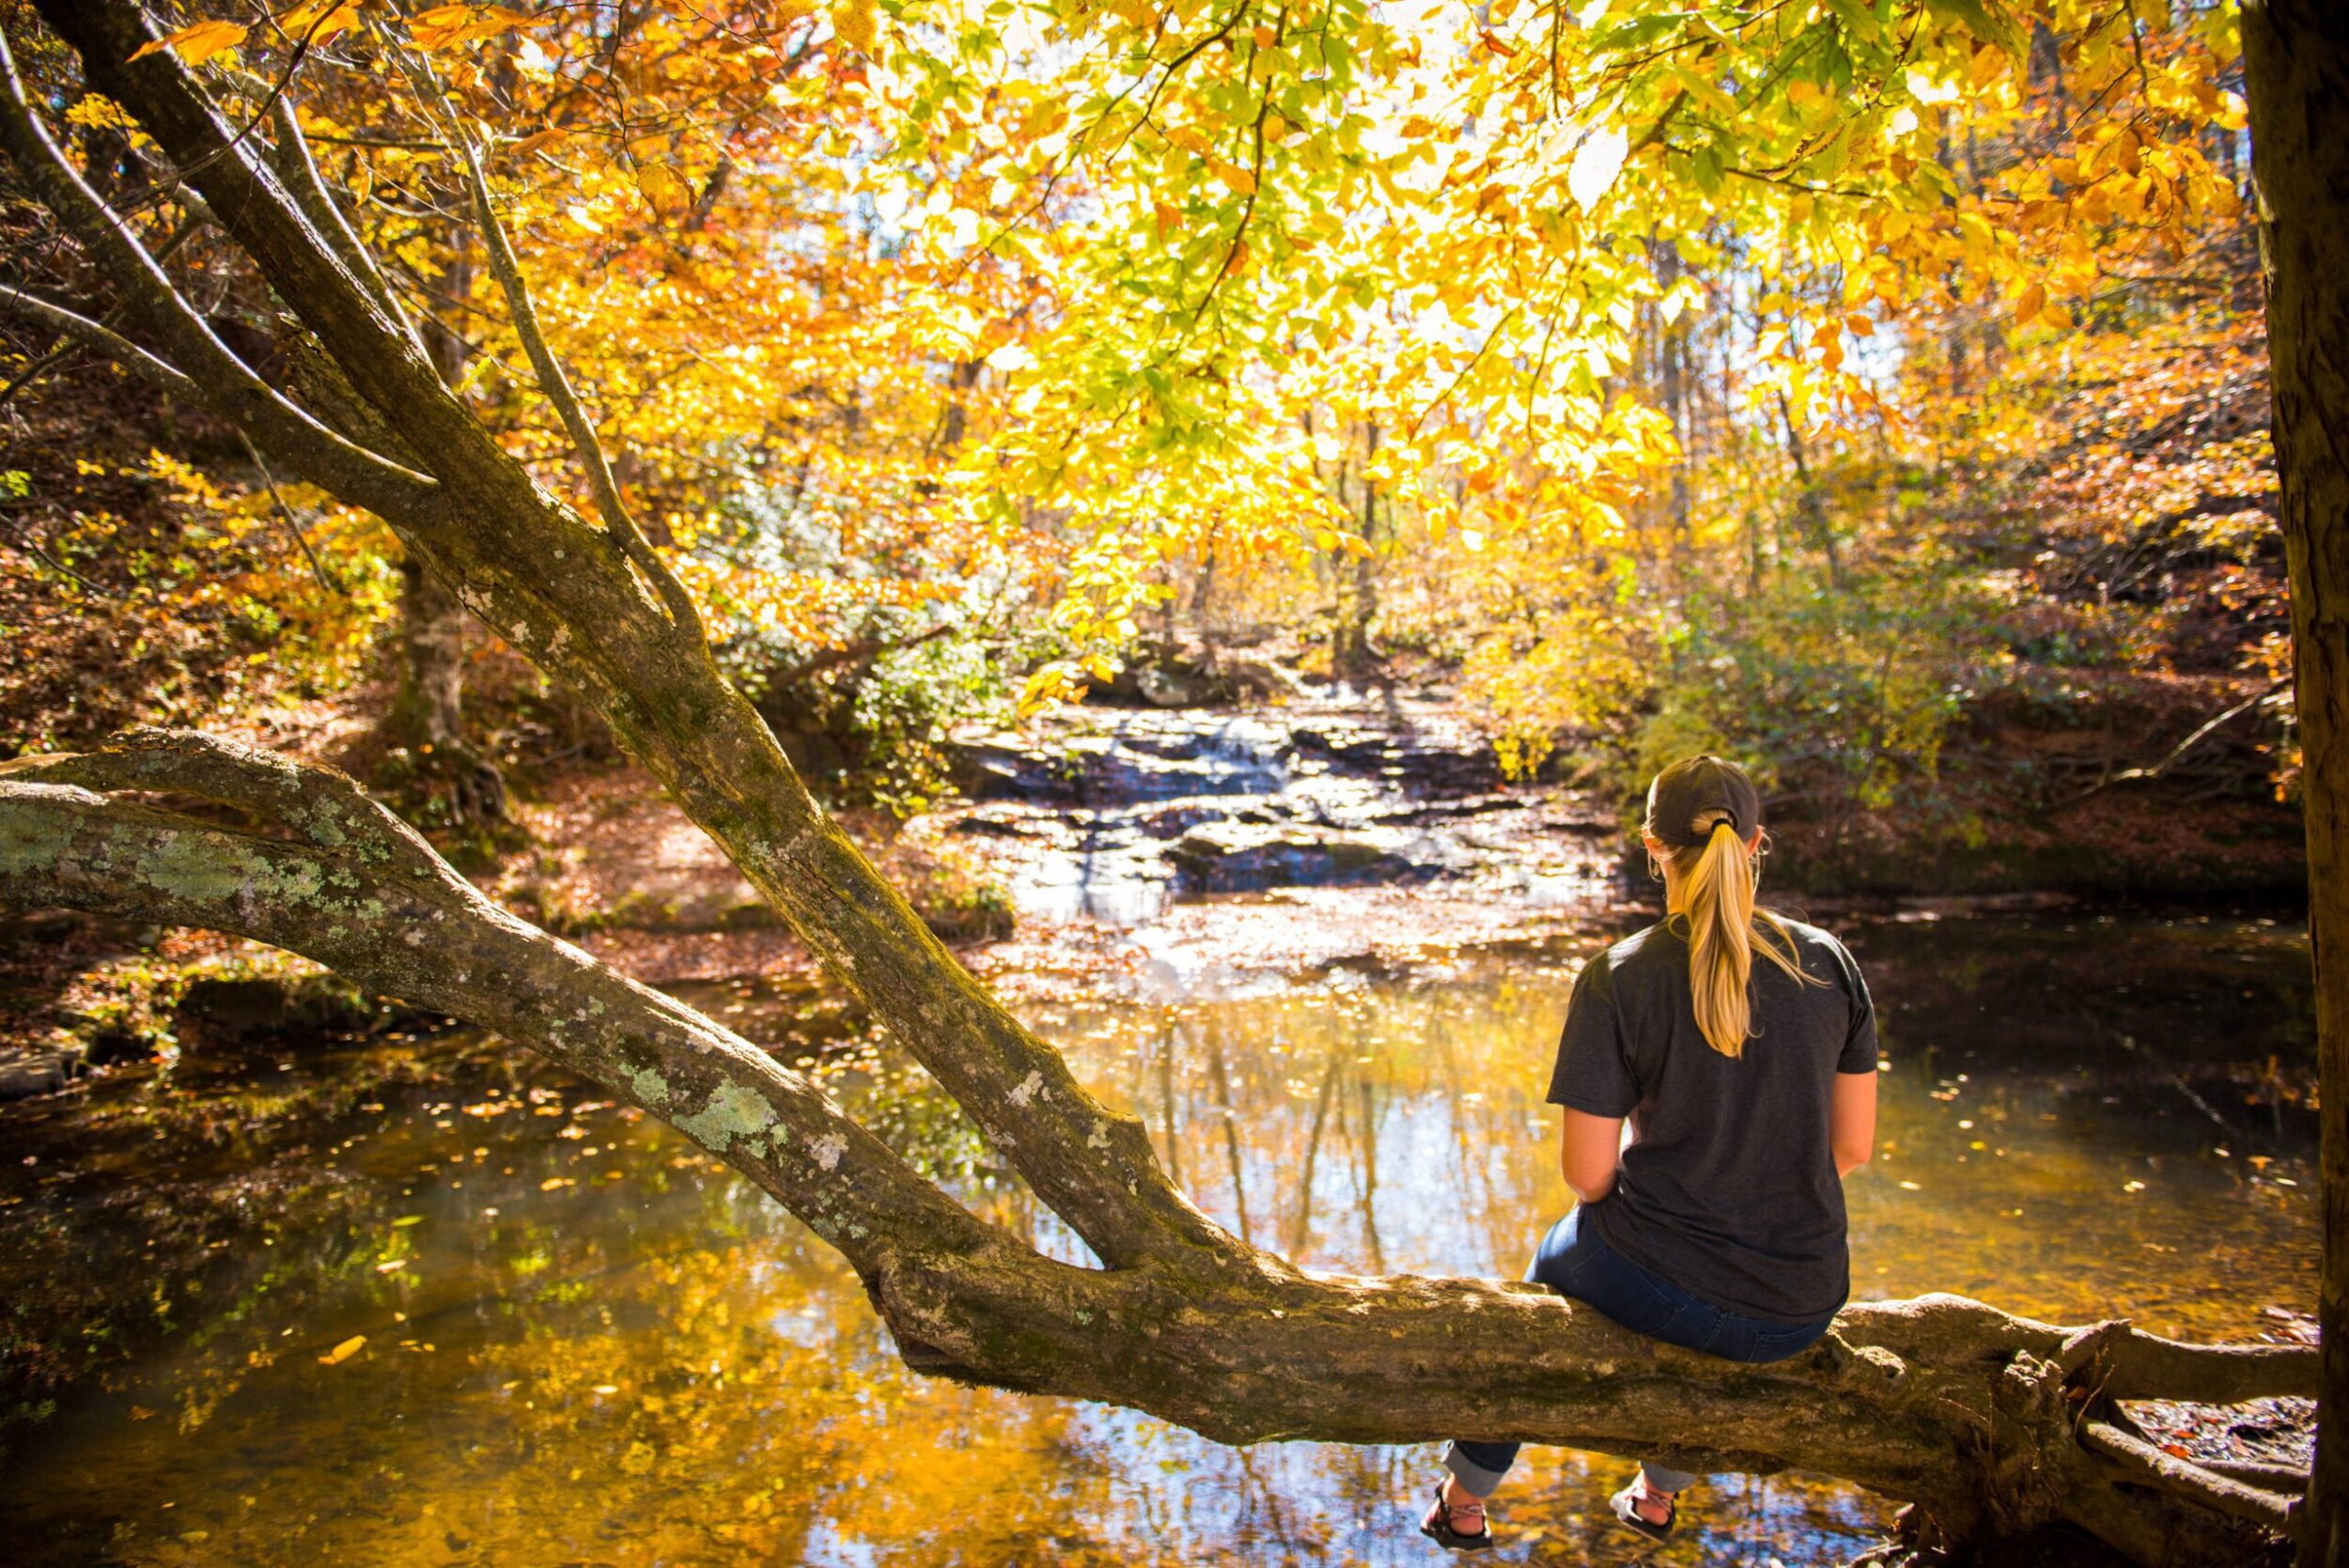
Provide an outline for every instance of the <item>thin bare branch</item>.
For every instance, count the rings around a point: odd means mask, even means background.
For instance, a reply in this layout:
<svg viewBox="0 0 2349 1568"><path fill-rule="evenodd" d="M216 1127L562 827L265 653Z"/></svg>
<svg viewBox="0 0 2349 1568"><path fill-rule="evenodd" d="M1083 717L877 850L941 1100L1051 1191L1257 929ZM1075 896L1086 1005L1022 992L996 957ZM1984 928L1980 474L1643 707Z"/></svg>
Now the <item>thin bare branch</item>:
<svg viewBox="0 0 2349 1568"><path fill-rule="evenodd" d="M278 513L307 562L319 584L330 592L340 593L342 588L327 572L301 523L282 493L272 472L258 450L241 430L240 439L259 474Z"/></svg>
<svg viewBox="0 0 2349 1568"><path fill-rule="evenodd" d="M507 302L513 326L540 384L569 437L608 535L658 594L678 632L698 644L707 640L700 615L688 591L643 535L621 496L600 440L563 366L544 334L528 285L501 218L485 172L478 145L430 64L387 37L384 46L395 54L421 99L440 116L472 198L492 273Z"/></svg>
<svg viewBox="0 0 2349 1568"><path fill-rule="evenodd" d="M271 113L274 133L272 161L297 204L349 269L368 288L379 307L421 348L414 325L405 314L371 254L357 236L319 173L291 97L281 93L273 100Z"/></svg>
<svg viewBox="0 0 2349 1568"><path fill-rule="evenodd" d="M350 442L271 389L224 344L177 288L129 226L85 181L32 110L6 39L0 36L0 141L44 205L64 220L171 355L184 390L257 438L306 474L380 513L397 513L431 495L438 482ZM98 329L95 322L52 318L62 331Z"/></svg>
<svg viewBox="0 0 2349 1568"><path fill-rule="evenodd" d="M164 391L200 402L206 401L195 382L188 375L120 335L100 320L94 320L20 288L0 287L0 303L70 336L75 343L104 355Z"/></svg>

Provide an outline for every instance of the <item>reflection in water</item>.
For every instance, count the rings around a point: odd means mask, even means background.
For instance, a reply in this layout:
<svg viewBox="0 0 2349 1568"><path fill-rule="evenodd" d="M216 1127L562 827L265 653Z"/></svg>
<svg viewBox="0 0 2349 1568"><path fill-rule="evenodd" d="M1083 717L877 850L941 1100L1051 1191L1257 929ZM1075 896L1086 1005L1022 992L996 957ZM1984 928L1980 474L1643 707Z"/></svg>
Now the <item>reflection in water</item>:
<svg viewBox="0 0 2349 1568"><path fill-rule="evenodd" d="M517 1054L456 1038L176 1088L117 1081L77 1110L15 1116L0 1215L0 1281L13 1303L72 1302L111 1339L53 1419L7 1426L0 1527L36 1562L1424 1562L1413 1522L1433 1451L1297 1445L1226 1450L1133 1412L958 1388L906 1374L837 1256L674 1134ZM2245 1336L2314 1297L2313 1140L2305 945L2256 924L2080 922L1867 925L1851 937L1885 1013L1884 1157L1851 1183L1859 1295L1955 1289L2057 1319L2126 1312L2165 1332ZM1274 994L1178 1008L1073 1004L1037 1018L1097 1091L1141 1114L1203 1207L1309 1265L1512 1275L1564 1200L1543 1085L1567 986L1589 940L1383 980L1340 970ZM1723 1478L1664 1553L1599 1527L1620 1461L1536 1449L1501 1500L1505 1562L1812 1562L1849 1555L1887 1511L1848 1488L1797 1478ZM1079 1249L1000 1169L918 1071L882 1053L843 1077L840 1091L971 1201L1066 1257ZM10 1327L10 1379L71 1337L54 1321Z"/></svg>

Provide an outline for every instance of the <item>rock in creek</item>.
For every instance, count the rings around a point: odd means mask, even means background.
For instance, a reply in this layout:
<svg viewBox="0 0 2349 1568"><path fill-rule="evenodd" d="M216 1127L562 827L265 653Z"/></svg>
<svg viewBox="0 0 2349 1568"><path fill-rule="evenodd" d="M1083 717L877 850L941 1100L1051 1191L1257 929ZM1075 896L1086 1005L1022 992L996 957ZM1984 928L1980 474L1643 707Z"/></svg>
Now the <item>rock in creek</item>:
<svg viewBox="0 0 2349 1568"><path fill-rule="evenodd" d="M967 735L957 742L962 786L974 803L953 814L954 831L988 842L989 860L1022 908L1049 921L1086 917L1128 924L1155 919L1169 898L1300 887L1411 885L1441 878L1472 878L1525 893L1563 862L1588 872L1604 856L1596 841L1614 831L1582 803L1505 784L1486 740L1445 706L1400 698L1375 704L1327 702L1245 712L1086 707L1057 715L1035 733Z"/></svg>

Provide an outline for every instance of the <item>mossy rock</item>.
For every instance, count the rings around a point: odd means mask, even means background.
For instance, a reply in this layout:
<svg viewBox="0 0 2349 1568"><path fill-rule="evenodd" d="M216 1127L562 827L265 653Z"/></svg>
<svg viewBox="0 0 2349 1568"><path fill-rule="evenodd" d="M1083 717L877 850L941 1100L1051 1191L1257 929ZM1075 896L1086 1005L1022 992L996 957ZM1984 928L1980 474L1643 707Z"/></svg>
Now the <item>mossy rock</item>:
<svg viewBox="0 0 2349 1568"><path fill-rule="evenodd" d="M329 973L292 976L202 977L189 982L175 1015L183 1044L237 1049L318 1036L337 1036L365 1032L383 1016L382 1005L348 982Z"/></svg>

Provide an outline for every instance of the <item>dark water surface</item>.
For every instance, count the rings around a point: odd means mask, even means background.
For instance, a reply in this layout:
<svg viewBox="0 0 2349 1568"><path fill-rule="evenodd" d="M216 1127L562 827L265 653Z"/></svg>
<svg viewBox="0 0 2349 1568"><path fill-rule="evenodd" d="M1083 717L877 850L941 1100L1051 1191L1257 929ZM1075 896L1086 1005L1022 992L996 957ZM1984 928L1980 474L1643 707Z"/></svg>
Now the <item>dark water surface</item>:
<svg viewBox="0 0 2349 1568"><path fill-rule="evenodd" d="M100 1084L78 1102L0 1114L0 1255L10 1407L0 1407L0 1556L31 1563L565 1563L1428 1562L1413 1526L1432 1475L1432 1448L1219 1447L1134 1413L930 1383L898 1367L851 1274L794 1220L667 1130L515 1051L459 1035ZM1884 1155L1850 1183L1857 1296L1955 1290L2059 1320L2126 1314L2162 1332L2216 1337L2274 1332L2269 1308L2308 1311L2315 1298L2313 1069L2304 935L2264 921L2045 918L1860 924L1848 930L1884 1014ZM1564 1201L1542 1086L1573 968L1606 937L1528 955L1474 957L1394 978L1339 970L1206 1003L1028 1008L1096 1091L1141 1113L1197 1201L1226 1222L1311 1265L1512 1275ZM1663 1553L1595 1523L1626 1466L1608 1457L1534 1449L1501 1501L1501 1562L1829 1562L1859 1549L1890 1505L1816 1477L1724 1478L1691 1498L1682 1537ZM1070 1252L918 1071L874 1047L838 1074L838 1092L974 1203ZM753 987L695 995L755 1038L783 1039L778 1004ZM85 1365L44 1420L20 1406L43 1375Z"/></svg>

